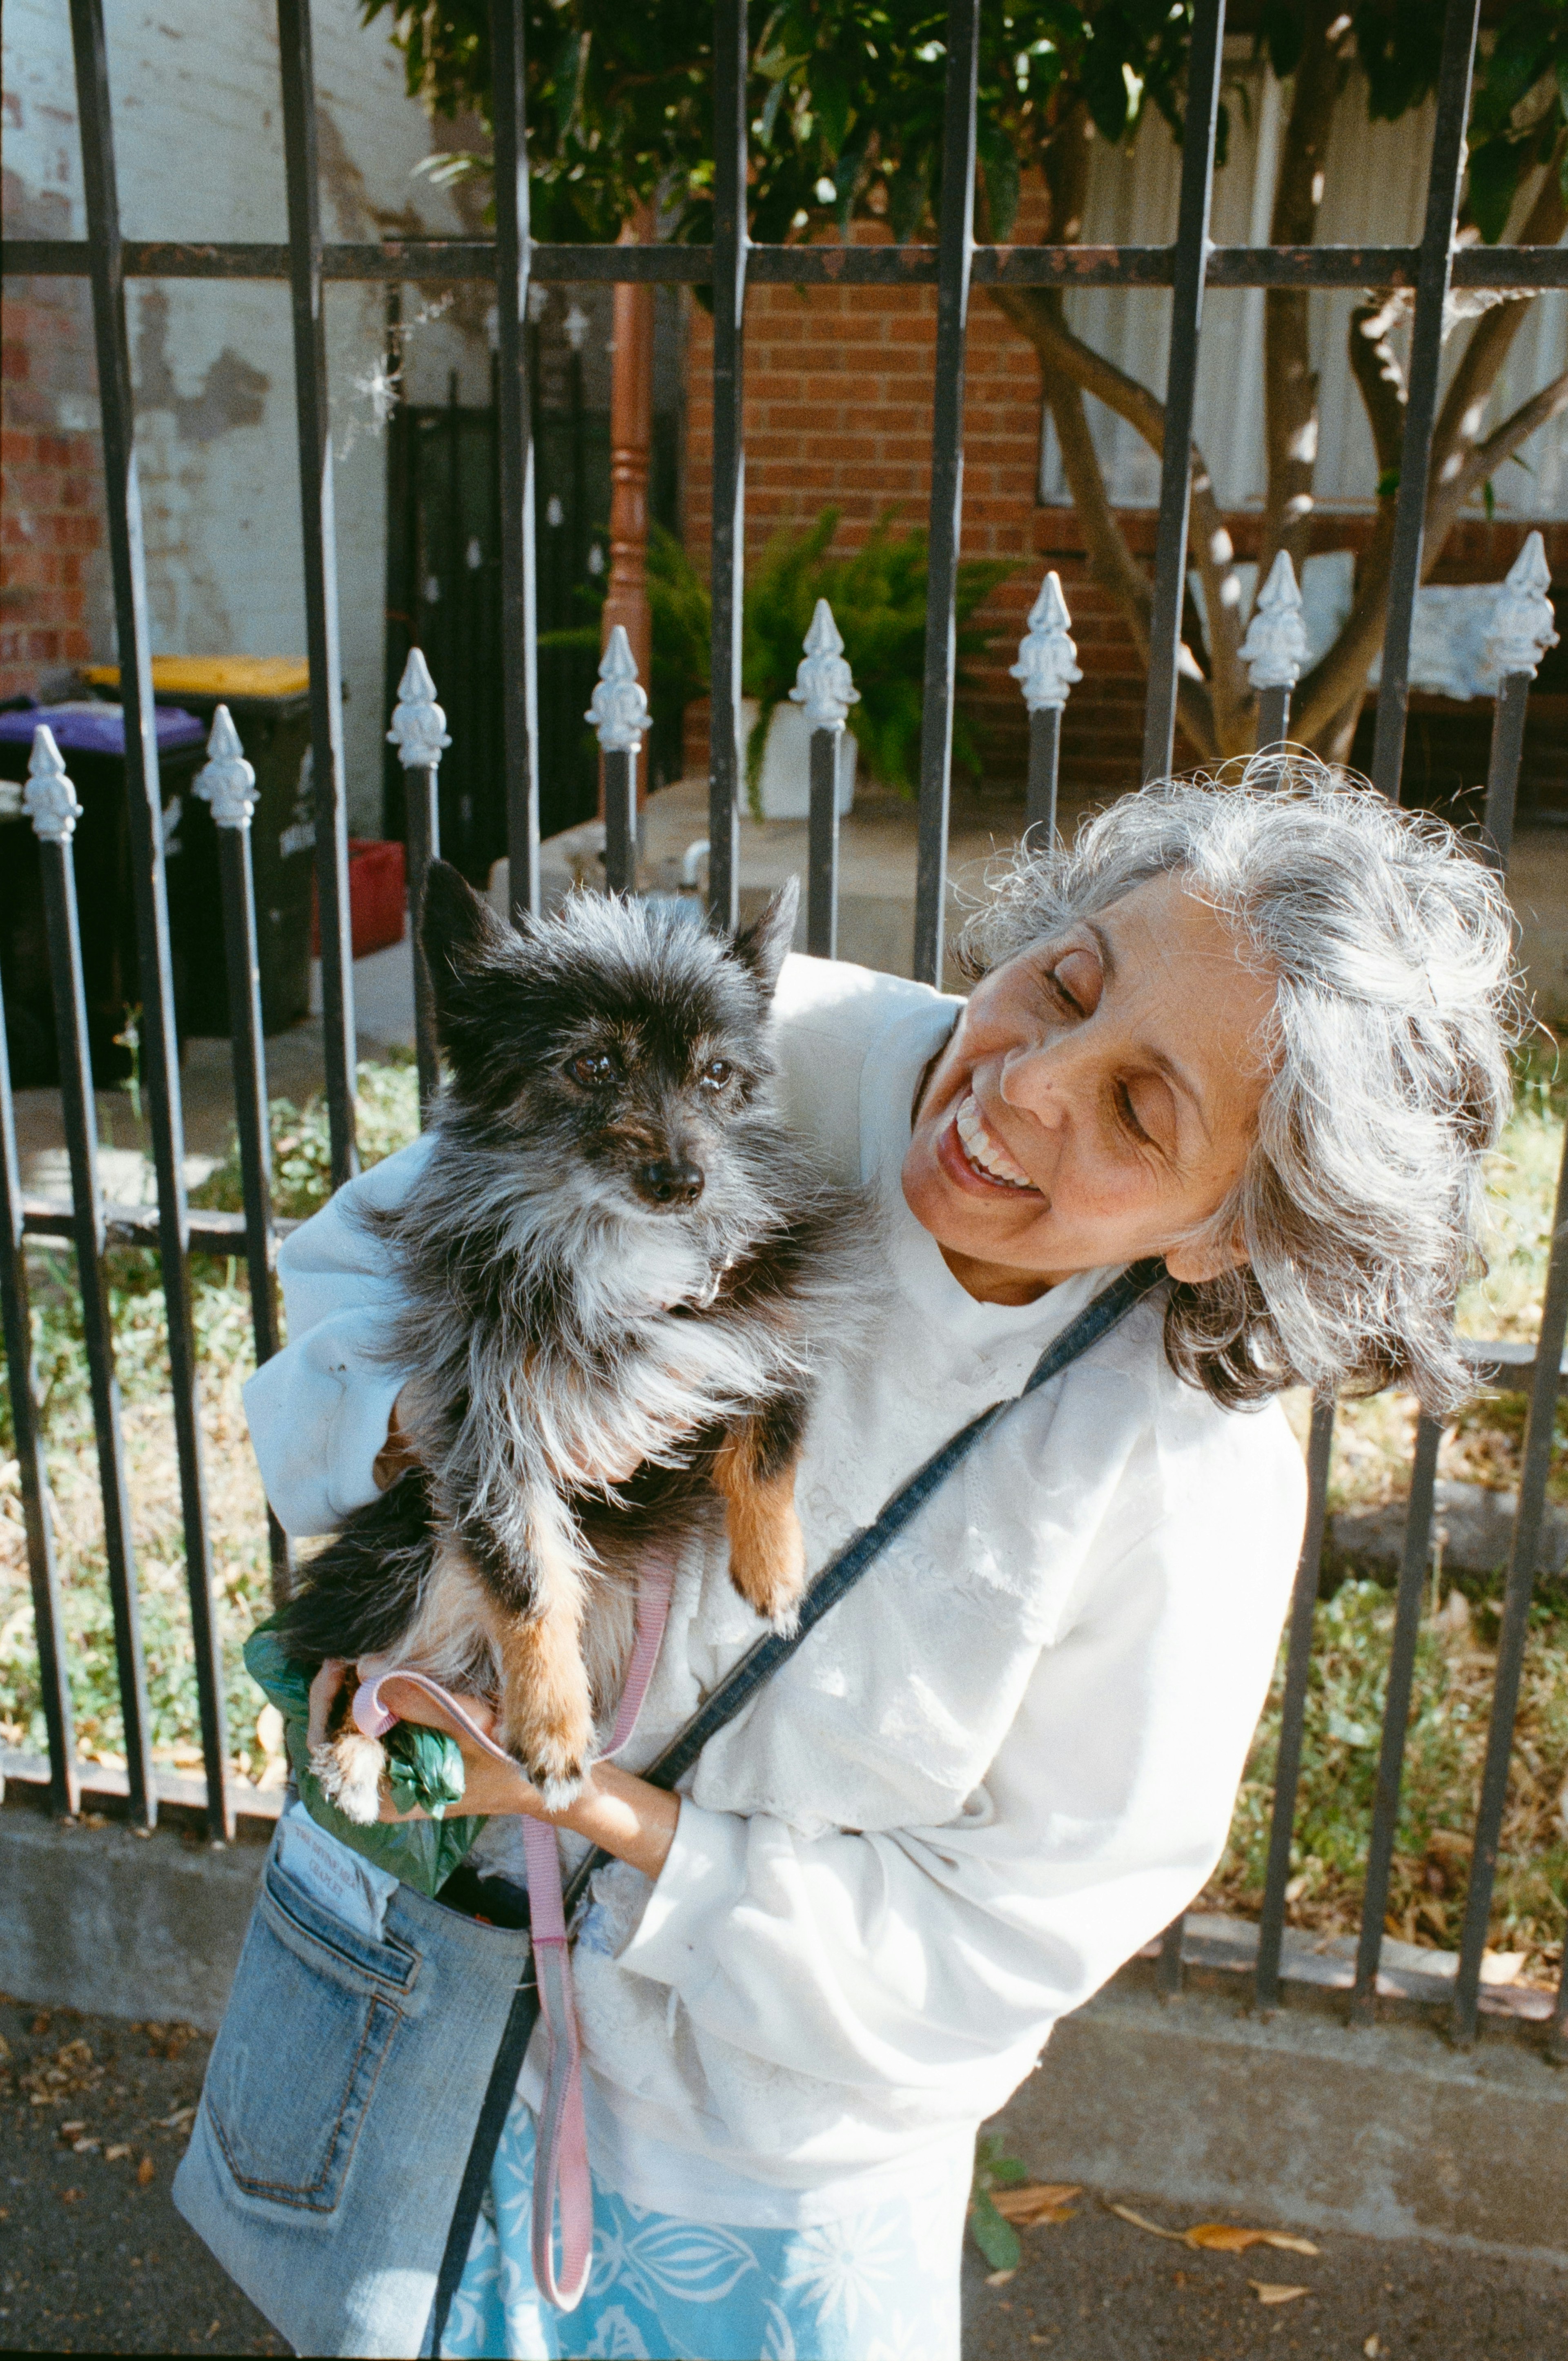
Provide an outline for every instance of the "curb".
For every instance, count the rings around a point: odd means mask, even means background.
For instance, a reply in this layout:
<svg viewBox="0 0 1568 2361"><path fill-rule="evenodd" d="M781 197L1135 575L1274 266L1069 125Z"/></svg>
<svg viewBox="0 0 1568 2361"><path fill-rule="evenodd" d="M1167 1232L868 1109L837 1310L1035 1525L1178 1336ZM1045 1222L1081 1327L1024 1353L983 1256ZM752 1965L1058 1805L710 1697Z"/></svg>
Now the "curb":
<svg viewBox="0 0 1568 2361"><path fill-rule="evenodd" d="M1198 1919L1190 1925L1188 1990L1176 2000L1155 1996L1152 1963L1140 1959L1057 2028L1042 2061L992 2126L1040 2175L1168 2200L1187 2219L1214 2209L1302 2229L1343 2230L1383 2238L1430 2237L1485 2253L1544 2257L1568 2266L1568 2077L1546 2060L1534 2026L1489 2013L1475 2049L1454 2051L1432 2021L1441 2012L1389 1982L1387 2022L1353 2032L1336 2012L1348 1969L1303 1939L1287 1949L1289 2004L1266 2015L1246 2006L1249 1927ZM118 1824L60 1823L19 1805L0 1811L0 1988L27 2001L115 2016L218 2026L271 1833L259 1822L227 1849L165 1827L145 1838Z"/></svg>

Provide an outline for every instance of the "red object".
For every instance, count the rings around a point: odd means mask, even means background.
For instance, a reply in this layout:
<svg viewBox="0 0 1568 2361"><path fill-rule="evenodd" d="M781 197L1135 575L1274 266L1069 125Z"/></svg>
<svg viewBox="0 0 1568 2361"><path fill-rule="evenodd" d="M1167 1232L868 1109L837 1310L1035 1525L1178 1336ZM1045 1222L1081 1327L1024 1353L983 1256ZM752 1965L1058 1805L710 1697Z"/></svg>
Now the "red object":
<svg viewBox="0 0 1568 2361"><path fill-rule="evenodd" d="M356 960L400 942L404 937L406 914L406 853L400 841L348 839L352 957ZM313 906L313 956L321 956L319 906Z"/></svg>

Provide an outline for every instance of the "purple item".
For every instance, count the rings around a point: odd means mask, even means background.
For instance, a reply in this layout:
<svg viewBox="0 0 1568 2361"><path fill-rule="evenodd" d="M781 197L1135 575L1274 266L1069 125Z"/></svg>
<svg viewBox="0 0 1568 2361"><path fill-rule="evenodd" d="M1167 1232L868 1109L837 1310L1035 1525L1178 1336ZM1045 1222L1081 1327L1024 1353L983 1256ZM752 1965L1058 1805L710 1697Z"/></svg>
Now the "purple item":
<svg viewBox="0 0 1568 2361"><path fill-rule="evenodd" d="M121 706L95 700L76 700L0 712L0 744L31 744L35 728L42 722L49 728L62 754L82 752L123 757L125 747L125 716ZM205 741L208 726L180 708L159 705L154 708L159 753L176 751Z"/></svg>

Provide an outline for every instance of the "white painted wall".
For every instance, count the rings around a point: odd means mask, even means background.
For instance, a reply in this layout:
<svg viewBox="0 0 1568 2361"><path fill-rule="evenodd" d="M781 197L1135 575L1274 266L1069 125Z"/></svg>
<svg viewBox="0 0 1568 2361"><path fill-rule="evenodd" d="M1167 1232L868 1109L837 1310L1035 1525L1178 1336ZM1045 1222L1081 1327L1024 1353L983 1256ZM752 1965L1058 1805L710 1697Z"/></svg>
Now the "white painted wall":
<svg viewBox="0 0 1568 2361"><path fill-rule="evenodd" d="M134 282L128 304L154 647L158 653L299 653L305 645L289 296L281 283ZM109 63L123 226L130 237L282 240L286 225L276 13L266 0L107 0ZM381 355L384 292L339 284L327 291L327 348L337 467L338 565L351 827L379 833L387 448L356 383ZM383 227L448 236L466 227L458 199L412 175L435 141L422 109L404 94L401 60L379 27L361 27L356 0L316 0L313 19L326 237L373 239ZM58 235L85 235L68 17L64 0L7 0L4 14L4 163L27 198L54 195ZM411 394L444 399L449 368L459 368L466 401L488 398L483 291L471 289L413 335L408 355ZM62 423L80 427L96 417L89 353L79 394L62 396Z"/></svg>
<svg viewBox="0 0 1568 2361"><path fill-rule="evenodd" d="M1321 244L1384 245L1415 242L1420 235L1432 130L1430 107L1392 125L1367 123L1363 87L1354 78L1333 124L1319 235ZM1211 289L1204 301L1195 431L1225 508L1261 504L1264 487L1261 379L1263 291ZM1280 131L1281 86L1246 56L1250 42L1226 61L1231 138L1229 162L1215 176L1212 236L1219 244L1266 244ZM1336 290L1310 297L1312 353L1321 385L1316 495L1321 507L1365 508L1373 504L1376 471L1363 408L1346 360L1347 324L1357 293ZM1131 154L1096 143L1083 235L1086 243L1160 243L1175 236L1181 155L1162 120L1150 109ZM1074 330L1131 375L1162 392L1167 367L1169 298L1164 290L1070 291L1065 302ZM1568 365L1568 293L1555 291L1536 301L1493 398L1489 417L1495 424ZM1568 516L1568 425L1561 419L1538 434L1521 454L1530 471L1507 465L1494 483L1498 513L1539 520ZM1135 431L1091 400L1091 425L1117 505L1154 508L1158 499L1158 462ZM1049 427L1043 457L1043 497L1055 503L1068 498ZM1465 341L1462 329L1449 344L1449 363Z"/></svg>

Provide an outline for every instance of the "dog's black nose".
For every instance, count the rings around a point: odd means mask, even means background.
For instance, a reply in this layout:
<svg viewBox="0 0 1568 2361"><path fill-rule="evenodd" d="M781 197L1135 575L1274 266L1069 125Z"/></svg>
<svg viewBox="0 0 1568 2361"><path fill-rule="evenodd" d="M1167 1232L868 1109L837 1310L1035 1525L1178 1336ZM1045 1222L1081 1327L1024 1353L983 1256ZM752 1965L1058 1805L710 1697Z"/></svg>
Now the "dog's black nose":
<svg viewBox="0 0 1568 2361"><path fill-rule="evenodd" d="M639 1168L635 1180L640 1192L652 1203L665 1207L694 1204L701 1196L706 1181L702 1169L685 1158L672 1158L649 1162Z"/></svg>

